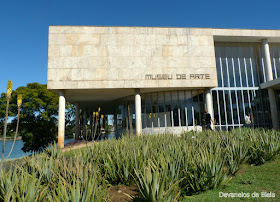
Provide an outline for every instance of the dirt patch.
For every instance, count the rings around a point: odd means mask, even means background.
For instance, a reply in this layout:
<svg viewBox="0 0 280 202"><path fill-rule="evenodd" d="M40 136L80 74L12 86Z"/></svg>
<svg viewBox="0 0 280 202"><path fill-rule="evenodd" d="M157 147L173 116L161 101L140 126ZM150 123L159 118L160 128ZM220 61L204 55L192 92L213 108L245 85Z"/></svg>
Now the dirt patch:
<svg viewBox="0 0 280 202"><path fill-rule="evenodd" d="M94 143L98 143L96 142L88 141L90 142L82 142L71 145L64 146L66 147L62 149L62 152L70 151L72 150L81 148L93 145Z"/></svg>
<svg viewBox="0 0 280 202"><path fill-rule="evenodd" d="M244 173L245 172L246 172L248 165L244 164L243 163L240 167L240 168L237 172L238 175L240 175Z"/></svg>
<svg viewBox="0 0 280 202"><path fill-rule="evenodd" d="M108 195L109 201L114 202L120 202L135 201L133 200L139 198L140 194L139 193L138 187L136 185L132 185L126 186L120 185L118 186L111 186L108 190Z"/></svg>

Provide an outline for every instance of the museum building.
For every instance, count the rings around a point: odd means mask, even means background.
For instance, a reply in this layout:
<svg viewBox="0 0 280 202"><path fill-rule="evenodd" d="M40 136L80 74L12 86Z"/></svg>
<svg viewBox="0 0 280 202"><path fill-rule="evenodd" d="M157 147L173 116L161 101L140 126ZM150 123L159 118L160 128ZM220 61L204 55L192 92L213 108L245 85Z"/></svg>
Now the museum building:
<svg viewBox="0 0 280 202"><path fill-rule="evenodd" d="M252 127L261 127L279 129L280 111L280 30L219 29L201 28L136 27L63 26L49 26L48 62L48 89L53 91L59 95L59 122L58 126L59 146L64 147L65 111L65 100L76 105L76 136L80 131L80 110L83 110L83 120L90 120L92 113L100 106L102 114L114 114L115 134L120 135L132 127L137 135L144 133L162 133L167 132L178 133L189 130L202 130L204 123L205 109L211 114L214 129L227 130L243 127L245 123L245 115L250 114ZM85 125L91 121L85 121Z"/></svg>

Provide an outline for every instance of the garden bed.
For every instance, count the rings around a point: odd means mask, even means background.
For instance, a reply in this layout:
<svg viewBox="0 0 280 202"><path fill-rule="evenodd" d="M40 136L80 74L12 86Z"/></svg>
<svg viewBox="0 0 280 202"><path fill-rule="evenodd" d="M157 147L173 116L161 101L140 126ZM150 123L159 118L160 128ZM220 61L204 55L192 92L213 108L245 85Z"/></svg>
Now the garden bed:
<svg viewBox="0 0 280 202"><path fill-rule="evenodd" d="M88 201L94 201L115 200L109 197L121 197L125 200L131 200L136 197L151 201L178 201L216 188L223 187L240 172L241 165L245 163L252 165L261 165L274 159L280 152L280 133L275 131L243 129L230 132L220 132L206 131L199 133L191 132L183 134L179 137L170 134L135 137L124 137L118 140L103 141L91 146L69 152L63 152L54 146L39 154L24 158L24 164L20 167L1 174L1 185L0 201L2 196L9 200L13 199L17 195L29 197L25 200L39 201L44 200L73 200L84 199ZM135 184L138 186L138 193Z"/></svg>

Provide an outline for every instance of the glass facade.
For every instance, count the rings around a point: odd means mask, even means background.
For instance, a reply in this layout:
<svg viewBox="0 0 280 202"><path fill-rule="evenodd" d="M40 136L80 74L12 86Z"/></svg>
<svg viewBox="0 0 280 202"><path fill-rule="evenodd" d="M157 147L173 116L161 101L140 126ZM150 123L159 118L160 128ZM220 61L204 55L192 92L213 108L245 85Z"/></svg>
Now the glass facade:
<svg viewBox="0 0 280 202"><path fill-rule="evenodd" d="M279 121L280 119L280 90L276 90L275 92L277 107L278 105L278 111Z"/></svg>
<svg viewBox="0 0 280 202"><path fill-rule="evenodd" d="M278 43L273 43L269 44L270 49L271 61L272 65L273 79L279 78L280 76L280 44Z"/></svg>
<svg viewBox="0 0 280 202"><path fill-rule="evenodd" d="M141 94L141 100L142 124L142 128L165 127L172 127L191 126L202 125L202 120L204 117L204 94L205 94L203 90L194 90L190 91L184 90L180 90L178 91L170 91L151 93ZM133 128L135 127L134 97L134 96L131 96L118 100L117 104L116 121L116 126L118 130L125 129L129 127L129 116L131 120ZM127 115L130 110L130 116Z"/></svg>
<svg viewBox="0 0 280 202"><path fill-rule="evenodd" d="M253 127L272 127L267 90L260 90L260 84L266 82L266 74L264 66L264 55L261 43L224 43L220 42L215 44L215 52L217 72L218 87L211 89L215 125L216 129L229 130L242 127L245 123L245 114L250 113ZM198 126L202 126L203 124L205 105L205 94L204 90L177 90L142 94L141 95L142 128L165 127ZM121 130L130 128L130 123L135 129L135 119L134 96L130 96L117 101L116 122L116 129ZM280 77L280 44L276 43L270 44L270 51L273 75L274 79ZM278 106L280 106L280 91L276 91Z"/></svg>
<svg viewBox="0 0 280 202"><path fill-rule="evenodd" d="M217 128L229 130L227 129L244 126L245 120L245 114L250 113L251 115L252 123L254 127L271 127L270 108L269 110L268 92L265 90L260 90L259 85L266 81L263 55L261 47L261 43L215 43L216 64L217 68L218 87L211 89L212 95L214 111L214 116ZM272 44L270 50L276 54L271 54L272 63L275 63L275 67L279 69L279 52L277 52L279 44Z"/></svg>

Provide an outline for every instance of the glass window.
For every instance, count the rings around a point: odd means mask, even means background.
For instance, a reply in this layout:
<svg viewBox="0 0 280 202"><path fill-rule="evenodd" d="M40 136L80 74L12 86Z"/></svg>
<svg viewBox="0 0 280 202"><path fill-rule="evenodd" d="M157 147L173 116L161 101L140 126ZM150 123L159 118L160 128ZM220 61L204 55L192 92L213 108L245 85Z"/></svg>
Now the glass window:
<svg viewBox="0 0 280 202"><path fill-rule="evenodd" d="M199 90L198 94L199 92L199 96L198 99L199 97L199 102L204 103L204 91L203 90Z"/></svg>
<svg viewBox="0 0 280 202"><path fill-rule="evenodd" d="M240 119L240 123L243 124L245 123L245 114L244 109L245 109L244 105L244 101L242 100L244 100L243 95L241 90L238 90L237 93L238 97L239 111Z"/></svg>
<svg viewBox="0 0 280 202"><path fill-rule="evenodd" d="M278 111L279 121L280 119L280 90L275 90L276 101L277 103Z"/></svg>
<svg viewBox="0 0 280 202"><path fill-rule="evenodd" d="M152 127L152 119L151 121L152 112L151 105L147 105L145 106L146 112L146 123L147 127Z"/></svg>
<svg viewBox="0 0 280 202"><path fill-rule="evenodd" d="M277 44L276 48L275 46L275 59L276 63L277 75L278 79L280 76L280 44Z"/></svg>
<svg viewBox="0 0 280 202"><path fill-rule="evenodd" d="M159 92L158 95L158 103L164 103L164 92Z"/></svg>
<svg viewBox="0 0 280 202"><path fill-rule="evenodd" d="M279 54L280 44L278 43L271 43L269 44L270 50L271 59L272 67L273 77L274 79L280 77L280 62L279 58L280 58Z"/></svg>
<svg viewBox="0 0 280 202"><path fill-rule="evenodd" d="M262 90L258 92L258 89L253 87L257 87L265 81L265 76L263 55L263 51L261 43L220 43L216 42L215 44L218 86L215 90L212 90L212 94L214 113L214 117L221 128L225 125L225 128L230 129L230 125L234 124L233 128L240 124L244 124L244 117L246 112L250 112L253 119L254 125L262 126L266 127L271 124L269 112L269 104L267 96L267 91ZM273 74L274 78L278 77L278 70L280 67L280 43L270 43L271 63L272 61ZM196 90L193 93L193 99L195 103L200 102L200 97L197 98ZM225 87L238 87L236 89L223 88Z"/></svg>
<svg viewBox="0 0 280 202"><path fill-rule="evenodd" d="M250 44L249 47L249 59L250 69L252 80L252 86L255 87L253 86L258 86L257 70L256 72L257 68L255 63L254 52L254 44Z"/></svg>
<svg viewBox="0 0 280 202"><path fill-rule="evenodd" d="M197 90L193 90L192 93L193 102L199 102L199 92Z"/></svg>
<svg viewBox="0 0 280 202"><path fill-rule="evenodd" d="M232 48L229 43L226 43L226 66L228 73L228 81L230 85L229 86L233 87L235 86L234 81L234 75L233 77L234 73L233 69L232 56L232 50L233 52Z"/></svg>
<svg viewBox="0 0 280 202"><path fill-rule="evenodd" d="M239 64L240 74L241 80L242 84L241 82L242 87L247 87L247 80L246 76L245 65L244 60L245 62L244 53L244 49L241 45L239 48L240 57L238 58L239 60Z"/></svg>
<svg viewBox="0 0 280 202"><path fill-rule="evenodd" d="M146 94L145 97L145 104L147 105L151 105L152 103L152 101L151 94Z"/></svg>
<svg viewBox="0 0 280 202"><path fill-rule="evenodd" d="M239 124L239 113L238 109L239 111L236 94L235 92L237 91L230 91L231 95L232 102L233 118L234 124Z"/></svg>
<svg viewBox="0 0 280 202"><path fill-rule="evenodd" d="M222 87L220 86L222 86L222 83L221 74L222 76L221 71L221 67L220 56L221 58L220 51L220 47L215 47L216 58L217 72L218 86Z"/></svg>
<svg viewBox="0 0 280 202"><path fill-rule="evenodd" d="M172 96L172 103L179 101L178 100L178 92L177 91L173 91L171 92Z"/></svg>
<svg viewBox="0 0 280 202"><path fill-rule="evenodd" d="M178 91L179 101L184 101L185 99L185 95L184 91Z"/></svg>
<svg viewBox="0 0 280 202"><path fill-rule="evenodd" d="M251 110L250 109L250 97L248 96L248 92L246 89L244 92L243 90L244 102L245 107L245 111L246 115L248 112L249 114Z"/></svg>
<svg viewBox="0 0 280 202"><path fill-rule="evenodd" d="M252 59L251 62L252 63L251 68L253 69L252 73L253 71L253 78L254 84L253 84L255 88L255 86L259 86L258 77L257 65L254 59Z"/></svg>
<svg viewBox="0 0 280 202"><path fill-rule="evenodd" d="M219 121L218 106L217 97L217 93L214 89L212 92L213 105L214 115L213 119L214 118L215 125L219 125Z"/></svg>
<svg viewBox="0 0 280 202"><path fill-rule="evenodd" d="M194 122L195 126L200 125L200 107L198 103L194 103L193 106L194 112L193 110L194 114Z"/></svg>
<svg viewBox="0 0 280 202"><path fill-rule="evenodd" d="M178 105L175 105L173 108L173 116L174 126L179 126L179 109Z"/></svg>
<svg viewBox="0 0 280 202"><path fill-rule="evenodd" d="M147 126L146 113L146 109L145 105L142 104L141 109L141 114L142 124L142 128L146 128Z"/></svg>
<svg viewBox="0 0 280 202"><path fill-rule="evenodd" d="M158 120L159 118L159 127L166 127L165 124L165 108L163 104L161 105L159 105Z"/></svg>
<svg viewBox="0 0 280 202"><path fill-rule="evenodd" d="M242 87L253 87L259 85L259 78L263 77L263 65L261 49L260 43L215 43L215 49L217 70L218 86L221 87ZM275 69L280 68L279 56L275 57L279 54L278 48L273 43L271 50L273 53L272 59L273 63L272 65L276 67Z"/></svg>
<svg viewBox="0 0 280 202"><path fill-rule="evenodd" d="M169 92L165 92L165 102L171 102L171 93Z"/></svg>
<svg viewBox="0 0 280 202"><path fill-rule="evenodd" d="M222 58L221 70L222 72L223 78L222 76L223 82L223 87L229 87L228 74L226 62L226 58Z"/></svg>
<svg viewBox="0 0 280 202"><path fill-rule="evenodd" d="M233 125L231 114L232 114L231 107L232 107L231 104L231 100L230 100L231 98L228 90L226 90L225 92L224 90L225 102L226 112L227 120L227 124L231 125L232 123Z"/></svg>
<svg viewBox="0 0 280 202"><path fill-rule="evenodd" d="M153 125L153 127L158 127L158 119L157 115L158 113L158 109L157 105L152 105L152 112L151 116L152 114L151 118Z"/></svg>
<svg viewBox="0 0 280 202"><path fill-rule="evenodd" d="M152 98L151 96L152 100L152 104L155 105L159 102L158 101L157 93L152 93Z"/></svg>
<svg viewBox="0 0 280 202"><path fill-rule="evenodd" d="M171 113L172 109L171 111L171 105L166 105L166 111L165 118L166 116L167 127L171 127L172 126L171 119Z"/></svg>
<svg viewBox="0 0 280 202"><path fill-rule="evenodd" d="M192 92L190 91L185 91L185 98L187 102L192 102Z"/></svg>
<svg viewBox="0 0 280 202"><path fill-rule="evenodd" d="M250 58L246 58L245 61L246 59L246 63L247 77L248 87L253 87L253 82L252 78L251 67Z"/></svg>
<svg viewBox="0 0 280 202"><path fill-rule="evenodd" d="M223 91L221 90L217 92L219 93L218 94L220 106L220 113L221 121L221 125L226 125L225 109L224 108L224 101L223 96L224 98Z"/></svg>
<svg viewBox="0 0 280 202"><path fill-rule="evenodd" d="M181 123L181 126L186 126L186 116L185 107L182 105L181 105L180 110L180 114L181 118L180 116Z"/></svg>
<svg viewBox="0 0 280 202"><path fill-rule="evenodd" d="M187 117L186 122L187 120L187 126L193 126L194 125L193 121L192 106L190 105L185 107L187 114L186 112Z"/></svg>

